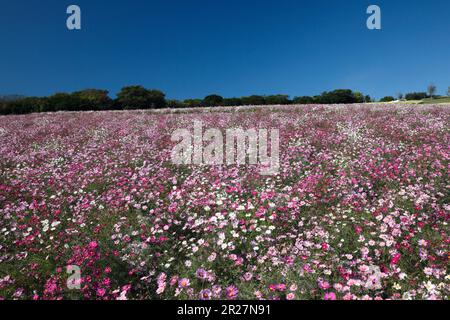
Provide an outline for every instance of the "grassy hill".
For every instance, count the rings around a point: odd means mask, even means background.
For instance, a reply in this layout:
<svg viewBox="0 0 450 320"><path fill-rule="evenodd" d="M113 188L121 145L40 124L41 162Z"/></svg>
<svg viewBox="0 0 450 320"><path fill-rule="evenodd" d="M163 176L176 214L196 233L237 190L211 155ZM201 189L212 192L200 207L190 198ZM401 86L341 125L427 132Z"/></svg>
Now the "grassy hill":
<svg viewBox="0 0 450 320"><path fill-rule="evenodd" d="M450 97L441 97L437 98L432 98L434 99L428 98L420 100L406 100L398 101L398 100L390 102L390 103L395 104L399 103L399 102L407 104L450 104Z"/></svg>
<svg viewBox="0 0 450 320"><path fill-rule="evenodd" d="M439 97L441 98L436 98L432 99L430 98L424 99L419 103L422 104L433 104L446 103L450 103L450 97Z"/></svg>

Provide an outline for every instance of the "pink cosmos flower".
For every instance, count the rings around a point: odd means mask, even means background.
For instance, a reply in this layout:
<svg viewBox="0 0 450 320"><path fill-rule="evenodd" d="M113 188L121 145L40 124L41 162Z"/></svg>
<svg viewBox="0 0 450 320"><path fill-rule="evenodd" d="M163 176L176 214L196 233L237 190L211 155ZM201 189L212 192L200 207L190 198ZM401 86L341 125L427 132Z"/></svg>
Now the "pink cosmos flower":
<svg viewBox="0 0 450 320"><path fill-rule="evenodd" d="M171 278L169 282L170 286L174 286L178 281L178 276L175 276L171 277Z"/></svg>
<svg viewBox="0 0 450 320"><path fill-rule="evenodd" d="M96 292L98 296L103 297L105 295L106 291L104 288L98 288Z"/></svg>
<svg viewBox="0 0 450 320"><path fill-rule="evenodd" d="M247 272L243 275L243 279L246 281L250 281L252 278L252 273L248 272Z"/></svg>
<svg viewBox="0 0 450 320"><path fill-rule="evenodd" d="M210 300L212 295L212 294L211 290L207 289L204 289L200 291L199 295L201 300Z"/></svg>
<svg viewBox="0 0 450 320"><path fill-rule="evenodd" d="M391 265L395 265L398 264L399 261L401 257L401 255L402 254L398 253L394 255L390 263Z"/></svg>
<svg viewBox="0 0 450 320"><path fill-rule="evenodd" d="M178 206L176 202L172 203L171 203L168 208L168 212L173 213L177 211L177 206Z"/></svg>
<svg viewBox="0 0 450 320"><path fill-rule="evenodd" d="M221 296L222 290L221 286L217 285L214 285L212 288L212 292L214 297L217 298L219 298Z"/></svg>
<svg viewBox="0 0 450 320"><path fill-rule="evenodd" d="M238 294L238 290L236 286L232 285L230 286L228 286L225 290L227 299L228 299L232 300L236 298Z"/></svg>
<svg viewBox="0 0 450 320"><path fill-rule="evenodd" d="M276 286L277 290L281 291L285 291L286 289L286 285L284 284L279 284Z"/></svg>
<svg viewBox="0 0 450 320"><path fill-rule="evenodd" d="M190 283L189 279L185 278L183 278L179 280L178 284L180 288L185 288L189 286L190 284Z"/></svg>
<svg viewBox="0 0 450 320"><path fill-rule="evenodd" d="M318 283L320 288L324 290L325 290L329 288L330 288L330 284L328 282L324 281L319 281L319 283Z"/></svg>
<svg viewBox="0 0 450 320"><path fill-rule="evenodd" d="M96 241L92 241L90 242L88 247L92 250L97 248L98 247L98 243Z"/></svg>
<svg viewBox="0 0 450 320"><path fill-rule="evenodd" d="M326 293L324 297L324 300L336 300L336 296L334 292L328 292L330 293Z"/></svg>

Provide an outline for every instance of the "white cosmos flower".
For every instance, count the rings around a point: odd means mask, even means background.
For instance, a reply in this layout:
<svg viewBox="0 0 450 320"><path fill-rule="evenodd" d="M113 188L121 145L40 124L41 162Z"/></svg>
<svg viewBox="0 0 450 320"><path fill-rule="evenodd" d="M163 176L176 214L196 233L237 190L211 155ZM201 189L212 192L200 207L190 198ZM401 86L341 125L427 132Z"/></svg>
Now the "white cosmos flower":
<svg viewBox="0 0 450 320"><path fill-rule="evenodd" d="M53 223L52 221L51 227L53 228L57 226L62 222L58 221L54 221Z"/></svg>

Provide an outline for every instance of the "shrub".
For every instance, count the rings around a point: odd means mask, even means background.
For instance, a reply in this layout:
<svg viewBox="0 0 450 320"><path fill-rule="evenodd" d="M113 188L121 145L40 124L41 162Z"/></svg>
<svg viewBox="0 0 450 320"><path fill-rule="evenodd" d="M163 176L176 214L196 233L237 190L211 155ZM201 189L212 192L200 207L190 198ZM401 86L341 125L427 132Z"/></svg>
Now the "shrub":
<svg viewBox="0 0 450 320"><path fill-rule="evenodd" d="M121 90L117 95L117 102L121 105L123 109L147 109L164 108L166 105L165 94L158 90L148 90L141 86L128 86L121 89Z"/></svg>
<svg viewBox="0 0 450 320"><path fill-rule="evenodd" d="M425 92L413 92L406 94L405 97L406 100L421 100L427 98L427 93Z"/></svg>
<svg viewBox="0 0 450 320"><path fill-rule="evenodd" d="M224 99L222 98L224 97L214 94L207 96L203 99L202 104L202 105L207 107L218 106L222 104Z"/></svg>
<svg viewBox="0 0 450 320"><path fill-rule="evenodd" d="M382 97L384 98L380 99L380 102L390 102L395 101L395 98L391 96L385 96L387 97Z"/></svg>
<svg viewBox="0 0 450 320"><path fill-rule="evenodd" d="M307 96L301 96L299 97L295 97L292 102L295 104L313 104L315 103L315 99L313 97Z"/></svg>

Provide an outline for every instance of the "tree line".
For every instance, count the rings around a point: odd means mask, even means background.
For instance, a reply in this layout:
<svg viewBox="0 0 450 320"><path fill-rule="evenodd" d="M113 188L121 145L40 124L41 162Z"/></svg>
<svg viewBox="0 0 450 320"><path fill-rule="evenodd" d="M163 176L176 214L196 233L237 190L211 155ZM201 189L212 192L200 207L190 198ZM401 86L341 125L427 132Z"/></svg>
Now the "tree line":
<svg viewBox="0 0 450 320"><path fill-rule="evenodd" d="M421 100L429 98L434 99L432 98L437 98L441 97L437 95L436 96L437 88L434 84L430 84L427 88L427 91L421 92L414 92L408 93L404 95L403 93L398 93L396 99L392 96L387 96L380 99L380 102L389 102L397 100L401 101L402 100L410 101L417 100ZM448 97L450 97L450 87L448 87L447 94Z"/></svg>
<svg viewBox="0 0 450 320"><path fill-rule="evenodd" d="M0 98L0 114L23 114L37 112L76 111L122 110L133 109L150 109L163 108L167 106L167 102L164 93L158 90L150 90L140 86L129 86L121 89L116 99L110 99L108 90L88 89L71 93L59 93L46 97L32 97Z"/></svg>
<svg viewBox="0 0 450 320"><path fill-rule="evenodd" d="M171 100L166 98L165 94L159 90L147 89L142 86L126 86L120 90L115 99L110 98L108 90L89 89L68 93L59 93L46 97L28 97L14 96L0 97L0 114L24 114L38 112L77 111L120 110L144 109L179 108L225 106L258 105L317 104L341 104L366 103L375 101L369 95L365 95L360 92L355 92L349 89L340 89L313 96L300 96L290 99L288 95L283 94L262 96L260 95L226 98L216 94L209 95L202 99ZM418 100L434 95L423 92L415 93L405 95L406 100ZM384 97L381 102L393 101L395 97Z"/></svg>

